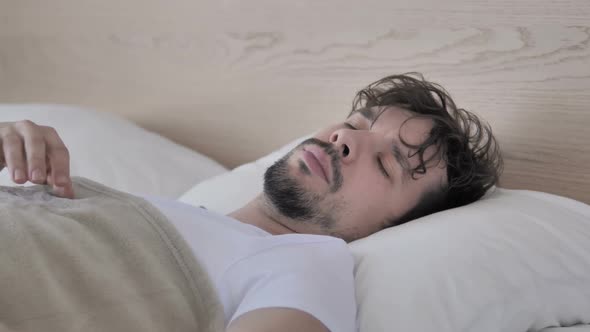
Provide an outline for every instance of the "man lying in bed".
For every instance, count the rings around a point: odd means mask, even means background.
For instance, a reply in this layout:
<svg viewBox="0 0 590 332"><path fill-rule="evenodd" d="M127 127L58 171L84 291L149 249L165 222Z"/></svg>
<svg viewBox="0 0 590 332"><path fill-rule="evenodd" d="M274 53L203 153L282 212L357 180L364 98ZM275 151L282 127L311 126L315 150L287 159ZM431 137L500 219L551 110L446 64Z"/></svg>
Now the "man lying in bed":
<svg viewBox="0 0 590 332"><path fill-rule="evenodd" d="M244 207L226 216L173 201L150 197L144 197L162 212L177 229L210 276L224 309L227 331L326 331L339 332L356 330L353 261L345 243L434 212L467 204L478 199L497 182L501 168L501 158L490 129L473 114L457 107L446 92L438 85L426 81L419 75L390 75L370 85L356 95L351 112L345 121L326 128L298 146L267 170L264 180L264 192ZM0 132L5 163L17 184L28 182L53 185L55 195L68 198L74 197L69 171L69 156L66 148L54 129L26 121L1 124Z"/></svg>

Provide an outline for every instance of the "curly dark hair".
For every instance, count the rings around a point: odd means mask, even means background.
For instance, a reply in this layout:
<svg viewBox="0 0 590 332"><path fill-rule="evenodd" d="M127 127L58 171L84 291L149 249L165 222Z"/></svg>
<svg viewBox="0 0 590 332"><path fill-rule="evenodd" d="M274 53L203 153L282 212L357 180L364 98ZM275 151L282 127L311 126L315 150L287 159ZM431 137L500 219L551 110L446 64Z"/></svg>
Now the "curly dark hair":
<svg viewBox="0 0 590 332"><path fill-rule="evenodd" d="M351 114L363 108L395 106L415 113L406 122L413 118L427 118L432 120L433 126L427 139L419 145L408 144L400 135L400 141L413 152L408 157L417 155L420 162L418 166L409 170L413 179L418 174L425 174L434 159L446 163L448 184L443 189L427 192L413 208L403 216L390 221L387 225L394 226L440 211L465 205L478 200L492 187L497 183L503 168L503 162L498 143L494 137L490 126L474 114L464 109L458 108L448 92L440 85L425 80L422 74L416 72L388 76L372 83L357 93L354 99ZM437 151L425 160L424 152L432 145Z"/></svg>

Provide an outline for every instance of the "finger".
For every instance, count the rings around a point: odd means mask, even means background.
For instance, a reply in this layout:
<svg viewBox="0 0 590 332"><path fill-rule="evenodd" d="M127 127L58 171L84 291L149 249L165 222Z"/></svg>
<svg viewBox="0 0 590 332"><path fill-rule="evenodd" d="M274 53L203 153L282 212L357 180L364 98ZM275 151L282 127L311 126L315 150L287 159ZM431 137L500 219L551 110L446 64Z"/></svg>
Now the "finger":
<svg viewBox="0 0 590 332"><path fill-rule="evenodd" d="M54 183L51 173L52 175L51 165L49 159L49 158L46 154L46 161L47 169L46 167L47 175L46 173L47 184L51 185L55 184Z"/></svg>
<svg viewBox="0 0 590 332"><path fill-rule="evenodd" d="M52 173L51 165L48 156L46 162L48 166L49 165L47 168L47 183L52 186L52 190L53 194L60 197L72 199L74 198L74 191L71 182L63 187L58 186L54 184Z"/></svg>
<svg viewBox="0 0 590 332"><path fill-rule="evenodd" d="M62 187L71 184L70 173L70 157L69 152L65 145L55 130L50 127L45 127L46 132L45 135L46 148L51 170L51 175L54 185Z"/></svg>
<svg viewBox="0 0 590 332"><path fill-rule="evenodd" d="M24 144L29 180L34 183L39 184L44 184L46 181L46 146L44 137L41 128L31 121L26 120L15 123L15 127L24 139Z"/></svg>
<svg viewBox="0 0 590 332"><path fill-rule="evenodd" d="M22 139L17 132L13 130L3 133L1 139L2 147L5 163L15 183L22 184L28 180L26 163L24 157L24 147L22 141Z"/></svg>
<svg viewBox="0 0 590 332"><path fill-rule="evenodd" d="M71 183L62 187L53 185L53 193L58 196L60 197L72 199L74 198L74 192L72 184Z"/></svg>

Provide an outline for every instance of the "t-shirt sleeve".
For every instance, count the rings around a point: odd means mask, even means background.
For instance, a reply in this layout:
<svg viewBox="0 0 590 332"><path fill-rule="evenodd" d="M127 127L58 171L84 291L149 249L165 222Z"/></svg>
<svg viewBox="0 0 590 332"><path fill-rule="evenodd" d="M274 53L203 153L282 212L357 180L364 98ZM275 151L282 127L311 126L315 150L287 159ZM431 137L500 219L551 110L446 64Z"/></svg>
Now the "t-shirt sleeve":
<svg viewBox="0 0 590 332"><path fill-rule="evenodd" d="M257 309L276 307L298 309L311 315L320 321L332 332L356 332L356 308L354 286L354 263L353 258L344 241L338 240L330 240L325 242L285 244L270 248L240 261L229 269L224 277L233 280L232 285L233 298L242 299L240 303L236 303L236 310L229 323L247 312Z"/></svg>

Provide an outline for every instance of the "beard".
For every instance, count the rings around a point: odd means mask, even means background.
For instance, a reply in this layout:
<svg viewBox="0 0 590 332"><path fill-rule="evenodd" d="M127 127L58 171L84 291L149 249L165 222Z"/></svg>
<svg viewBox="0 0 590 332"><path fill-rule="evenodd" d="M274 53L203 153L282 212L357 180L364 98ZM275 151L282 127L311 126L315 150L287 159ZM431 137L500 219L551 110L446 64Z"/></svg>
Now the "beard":
<svg viewBox="0 0 590 332"><path fill-rule="evenodd" d="M315 144L322 148L330 158L333 174L330 187L330 192L335 194L341 187L343 182L340 167L340 158L338 153L330 144L314 138L310 138L303 142L267 169L264 176L264 193L268 200L281 215L297 222L317 225L326 230L331 229L335 222L335 218L334 214L324 210L321 205L325 197L318 193L313 192L303 186L296 177L289 174L289 158L304 145ZM299 162L298 164L300 171L308 176L312 173L303 162Z"/></svg>

